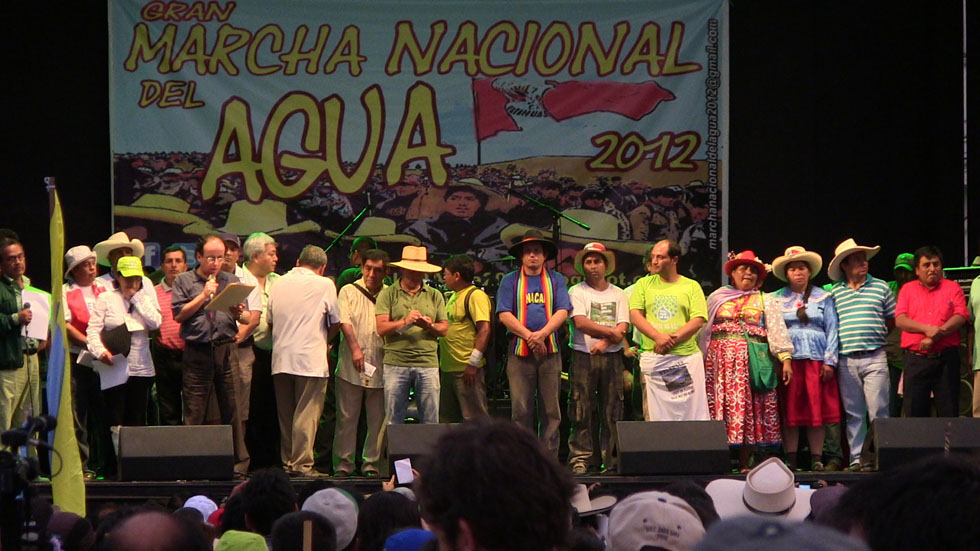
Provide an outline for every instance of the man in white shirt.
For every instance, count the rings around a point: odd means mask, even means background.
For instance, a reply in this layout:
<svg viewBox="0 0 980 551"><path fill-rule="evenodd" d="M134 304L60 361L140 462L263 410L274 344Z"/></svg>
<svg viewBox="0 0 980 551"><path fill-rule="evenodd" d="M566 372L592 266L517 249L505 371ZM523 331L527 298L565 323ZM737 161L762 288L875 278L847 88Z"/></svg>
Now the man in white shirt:
<svg viewBox="0 0 980 551"><path fill-rule="evenodd" d="M274 271L278 263L277 244L273 238L265 233L257 232L248 236L241 248L245 263L236 271L242 283L255 286L246 301L249 311L248 324L239 324L238 343L238 360L241 373L248 373L248 379L242 379L243 402L242 416L246 422L246 445L250 448L252 469L258 469L279 466L280 460L277 447L280 438L271 370L272 338L267 321L269 291L280 276Z"/></svg>
<svg viewBox="0 0 980 551"><path fill-rule="evenodd" d="M271 328L275 344L272 357L272 369L281 435L281 455L285 470L292 476L315 476L319 474L314 470L313 443L319 418L322 411L329 373L327 357L329 339L338 331L340 319L335 284L323 276L327 263L326 253L319 247L308 245L302 251L295 267L283 277L269 292L268 324Z"/></svg>
<svg viewBox="0 0 980 551"><path fill-rule="evenodd" d="M333 442L333 463L334 477L350 476L356 467L354 458L359 417L363 405L366 414L367 429L363 446L363 459L360 469L364 476L378 476L382 470L381 447L385 432L385 407L383 381L384 341L377 331L375 308L378 295L385 288L384 279L388 271L389 256L384 250L370 249L361 253L360 278L341 288L339 294L341 309L340 326L341 336L336 384L337 406L336 429Z"/></svg>
<svg viewBox="0 0 980 551"><path fill-rule="evenodd" d="M570 288L568 292L572 307L570 318L571 345L573 349L569 377L571 386L568 409L571 426L568 461L574 475L587 474L590 459L596 447L600 449L605 470L613 469L613 447L616 440L616 423L623 418L623 387L621 350L624 336L629 327L629 310L625 293L605 278L615 270L615 257L602 243L591 242L575 255L574 267L585 279ZM599 441L594 443L592 435L592 413L597 404L600 415Z"/></svg>

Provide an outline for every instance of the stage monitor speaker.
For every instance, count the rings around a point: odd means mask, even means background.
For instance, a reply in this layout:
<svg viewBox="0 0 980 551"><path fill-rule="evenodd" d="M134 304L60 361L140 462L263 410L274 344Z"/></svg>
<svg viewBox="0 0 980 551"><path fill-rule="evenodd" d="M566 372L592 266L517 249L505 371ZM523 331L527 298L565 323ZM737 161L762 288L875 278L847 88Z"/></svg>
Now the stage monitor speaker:
<svg viewBox="0 0 980 551"><path fill-rule="evenodd" d="M730 470L730 457L724 421L670 421L648 422L617 422L619 453L619 473L625 475L692 474L724 474Z"/></svg>
<svg viewBox="0 0 980 551"><path fill-rule="evenodd" d="M119 479L123 481L202 480L231 480L234 476L234 458L232 429L230 425L202 425L198 426L182 426L120 427L118 455Z"/></svg>
<svg viewBox="0 0 980 551"><path fill-rule="evenodd" d="M942 454L945 450L948 431L950 453L970 454L975 463L980 455L980 418L956 417L958 418L882 418L874 421L874 438L877 466L878 470L886 470L900 466L931 455Z"/></svg>
<svg viewBox="0 0 980 551"><path fill-rule="evenodd" d="M396 424L387 426L387 448L390 462L406 458L411 459L413 466L417 466L421 458L429 454L440 437L457 425L441 423L439 424Z"/></svg>

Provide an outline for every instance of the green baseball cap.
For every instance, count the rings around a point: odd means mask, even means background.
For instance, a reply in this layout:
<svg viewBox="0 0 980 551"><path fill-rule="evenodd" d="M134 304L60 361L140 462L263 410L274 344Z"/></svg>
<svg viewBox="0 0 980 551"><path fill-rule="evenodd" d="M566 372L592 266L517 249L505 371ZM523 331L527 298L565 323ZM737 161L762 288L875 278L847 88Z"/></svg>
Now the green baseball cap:
<svg viewBox="0 0 980 551"><path fill-rule="evenodd" d="M144 276L144 273L141 259L134 256L125 256L118 259L116 268L116 272L124 277Z"/></svg>
<svg viewBox="0 0 980 551"><path fill-rule="evenodd" d="M914 271L913 265L914 261L914 255L910 253L901 253L896 257L893 269L897 269L901 268L905 269L909 271Z"/></svg>

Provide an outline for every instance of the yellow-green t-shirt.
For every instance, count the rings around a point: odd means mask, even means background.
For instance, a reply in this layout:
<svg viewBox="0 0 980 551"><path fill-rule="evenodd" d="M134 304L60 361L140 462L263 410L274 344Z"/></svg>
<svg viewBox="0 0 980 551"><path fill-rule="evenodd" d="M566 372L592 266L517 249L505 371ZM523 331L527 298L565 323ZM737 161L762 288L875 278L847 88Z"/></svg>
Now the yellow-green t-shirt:
<svg viewBox="0 0 980 551"><path fill-rule="evenodd" d="M707 309L705 296L699 283L684 276L674 283L663 282L659 275L649 275L636 282L629 303L630 310L643 310L645 319L658 330L669 334L679 329L690 320L696 317L707 319ZM682 356L692 354L698 351L697 334L677 344L669 354ZM656 345L655 340L642 334L641 351L653 351Z"/></svg>
<svg viewBox="0 0 980 551"><path fill-rule="evenodd" d="M491 303L487 294L482 290L471 286L452 294L447 301L446 306L449 322L449 327L447 336L440 339L440 367L443 372L461 372L466 368L471 352L474 347L476 335L476 322L485 321L490 322ZM465 302L468 294L471 294L469 301L469 318L466 314ZM482 359L479 366L485 366L486 360Z"/></svg>

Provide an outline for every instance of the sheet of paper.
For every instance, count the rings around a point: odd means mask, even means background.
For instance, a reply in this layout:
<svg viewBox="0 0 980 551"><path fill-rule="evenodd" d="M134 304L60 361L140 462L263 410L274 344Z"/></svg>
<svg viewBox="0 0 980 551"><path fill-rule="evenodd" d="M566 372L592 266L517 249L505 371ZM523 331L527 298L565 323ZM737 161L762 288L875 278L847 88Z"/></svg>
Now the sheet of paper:
<svg viewBox="0 0 980 551"><path fill-rule="evenodd" d="M82 365L90 368L94 368L94 363L97 361L94 355L86 349L83 349L78 355L76 362L80 365Z"/></svg>
<svg viewBox="0 0 980 551"><path fill-rule="evenodd" d="M93 369L100 375L100 386L102 390L123 384L128 380L128 362L126 357L122 355L114 355L112 358L112 366L108 365L99 360L93 361Z"/></svg>
<svg viewBox="0 0 980 551"><path fill-rule="evenodd" d="M370 363L365 360L363 369L363 373L369 378L373 377L377 369L377 367Z"/></svg>
<svg viewBox="0 0 980 551"><path fill-rule="evenodd" d="M29 304L32 312L32 321L22 330L25 336L41 340L47 340L48 336L48 327L50 316L50 295L42 291L29 288L25 288L22 293L24 303Z"/></svg>
<svg viewBox="0 0 980 551"><path fill-rule="evenodd" d="M238 283L230 283L216 296L204 308L209 311L222 311L239 304L243 304L255 286Z"/></svg>
<svg viewBox="0 0 980 551"><path fill-rule="evenodd" d="M411 484L415 478L413 477L411 461L408 457L403 459L397 460L394 463L396 474L396 479L399 484Z"/></svg>
<svg viewBox="0 0 980 551"><path fill-rule="evenodd" d="M135 316L127 314L125 319L126 325L130 332L135 332L145 330L145 327L143 323L135 318Z"/></svg>

